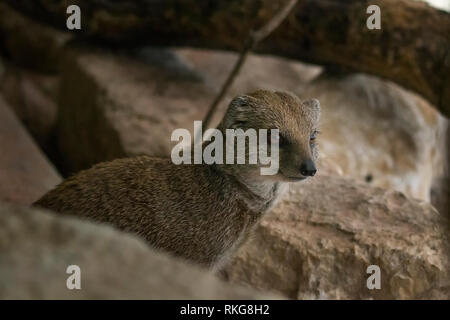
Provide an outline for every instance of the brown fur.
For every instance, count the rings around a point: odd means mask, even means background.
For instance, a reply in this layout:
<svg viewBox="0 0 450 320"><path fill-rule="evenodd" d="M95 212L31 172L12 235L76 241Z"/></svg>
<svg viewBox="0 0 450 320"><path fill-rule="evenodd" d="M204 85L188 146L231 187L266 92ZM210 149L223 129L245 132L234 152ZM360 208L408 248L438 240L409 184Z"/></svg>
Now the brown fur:
<svg viewBox="0 0 450 320"><path fill-rule="evenodd" d="M267 128L278 128L290 143L280 147L280 172L274 176L261 176L257 165L174 165L171 160L142 156L101 163L66 180L39 200L35 204L59 212L68 213L111 224L120 229L140 235L156 248L161 248L200 264L216 267L234 252L243 241L261 216L272 207L280 195L284 185L295 177L302 178L299 172L300 163L307 158L315 159L317 155L315 145L310 143L310 134L317 129L320 109L316 99L303 102L292 94L260 90L252 94L238 97L233 100L219 128L222 132L227 128Z"/></svg>

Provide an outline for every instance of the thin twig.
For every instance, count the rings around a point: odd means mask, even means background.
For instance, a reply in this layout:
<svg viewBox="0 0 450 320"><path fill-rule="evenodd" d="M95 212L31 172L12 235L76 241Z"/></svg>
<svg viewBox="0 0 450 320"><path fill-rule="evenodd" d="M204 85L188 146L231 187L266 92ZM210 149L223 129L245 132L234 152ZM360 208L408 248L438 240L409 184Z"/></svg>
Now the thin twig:
<svg viewBox="0 0 450 320"><path fill-rule="evenodd" d="M230 88L249 54L257 44L269 35L281 24L297 3L298 0L288 0L286 3L278 13L273 16L271 20L260 29L256 31L251 32L247 40L238 60L226 80L220 92L211 105L202 125L202 129L207 129L213 116L215 113L218 106ZM201 138L196 141L201 141Z"/></svg>

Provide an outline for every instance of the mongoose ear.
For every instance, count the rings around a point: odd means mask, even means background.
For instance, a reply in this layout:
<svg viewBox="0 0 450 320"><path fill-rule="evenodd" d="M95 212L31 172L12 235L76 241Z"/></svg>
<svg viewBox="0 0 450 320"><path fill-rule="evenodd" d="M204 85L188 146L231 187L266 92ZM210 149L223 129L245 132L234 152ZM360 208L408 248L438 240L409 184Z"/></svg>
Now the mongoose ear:
<svg viewBox="0 0 450 320"><path fill-rule="evenodd" d="M235 97L230 103L229 108L235 111L236 112L241 112L245 111L249 107L252 102L253 98L247 95L242 95Z"/></svg>
<svg viewBox="0 0 450 320"><path fill-rule="evenodd" d="M224 119L224 124L226 128L230 128L234 129L239 127L248 120L248 110L255 102L253 97L246 95L241 95L236 97L230 102L228 110L226 115Z"/></svg>
<svg viewBox="0 0 450 320"><path fill-rule="evenodd" d="M320 117L321 110L320 103L317 99L310 99L302 102L302 106L309 109L310 110L316 115L315 118L317 119L321 118Z"/></svg>

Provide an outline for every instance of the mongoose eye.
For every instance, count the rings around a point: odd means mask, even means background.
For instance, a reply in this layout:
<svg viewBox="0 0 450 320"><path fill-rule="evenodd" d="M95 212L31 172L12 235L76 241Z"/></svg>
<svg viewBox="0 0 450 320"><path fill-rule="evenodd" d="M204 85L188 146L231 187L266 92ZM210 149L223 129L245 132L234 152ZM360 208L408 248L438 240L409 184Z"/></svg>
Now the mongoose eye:
<svg viewBox="0 0 450 320"><path fill-rule="evenodd" d="M314 143L316 139L318 134L320 133L318 132L320 131L317 130L313 131L313 132L310 137L310 143L312 144Z"/></svg>

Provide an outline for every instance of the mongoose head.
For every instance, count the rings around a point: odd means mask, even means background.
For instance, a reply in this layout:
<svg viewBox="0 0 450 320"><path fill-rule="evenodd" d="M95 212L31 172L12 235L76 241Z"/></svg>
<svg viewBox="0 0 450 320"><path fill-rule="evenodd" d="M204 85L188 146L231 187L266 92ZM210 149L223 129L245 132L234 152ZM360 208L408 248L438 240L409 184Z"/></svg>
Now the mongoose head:
<svg viewBox="0 0 450 320"><path fill-rule="evenodd" d="M245 131L249 129L279 129L278 141L279 147L279 164L277 174L263 176L272 180L293 182L302 180L314 175L316 171L316 162L318 155L316 139L318 132L320 109L319 101L315 99L302 101L292 93L263 90L259 90L250 94L239 96L233 99L219 127L223 133L227 129L241 129ZM273 142L269 132L268 139L269 148ZM253 170L253 174L260 174L260 170ZM261 165L254 165L252 169L256 169Z"/></svg>

